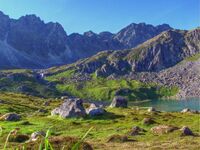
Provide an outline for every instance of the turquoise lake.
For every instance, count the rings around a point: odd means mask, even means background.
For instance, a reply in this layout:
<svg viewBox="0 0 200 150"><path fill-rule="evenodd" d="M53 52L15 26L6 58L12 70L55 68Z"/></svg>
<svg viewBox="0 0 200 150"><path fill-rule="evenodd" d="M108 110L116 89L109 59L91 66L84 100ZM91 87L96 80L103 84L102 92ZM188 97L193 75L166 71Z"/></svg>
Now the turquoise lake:
<svg viewBox="0 0 200 150"><path fill-rule="evenodd" d="M129 105L135 106L146 107L154 107L158 110L163 111L169 111L171 112L184 110L182 109L187 108L194 110L200 110L200 98L190 98L192 99L180 100L162 100L164 99L160 100L150 100L143 102L134 102Z"/></svg>

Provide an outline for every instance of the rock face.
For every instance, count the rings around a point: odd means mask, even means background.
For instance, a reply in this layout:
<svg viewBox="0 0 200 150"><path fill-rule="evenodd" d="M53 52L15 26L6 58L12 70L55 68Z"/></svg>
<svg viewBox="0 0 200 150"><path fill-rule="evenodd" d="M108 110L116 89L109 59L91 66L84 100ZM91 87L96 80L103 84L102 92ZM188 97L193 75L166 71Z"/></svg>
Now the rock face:
<svg viewBox="0 0 200 150"><path fill-rule="evenodd" d="M128 102L126 98L119 96L115 96L113 99L112 104L111 102L110 107L114 108L112 107L118 107L127 108L128 104Z"/></svg>
<svg viewBox="0 0 200 150"><path fill-rule="evenodd" d="M80 99L74 98L76 99L69 99L65 100L65 102L59 107L54 109L51 113L51 115L58 115L63 118L76 117L84 117L86 114L85 110L82 103L84 102Z"/></svg>
<svg viewBox="0 0 200 150"><path fill-rule="evenodd" d="M145 24L133 24L123 29L116 34L108 32L102 32L99 34L94 33L91 31L85 32L83 35L81 34L74 33L68 36L61 25L58 23L48 22L50 23L45 23L38 17L34 15L28 15L21 17L18 19L12 19L8 16L0 12L0 68L44 68L56 65L59 65L73 62L79 59L91 56L103 50L116 50L134 47L162 32L172 28L167 25L154 26Z"/></svg>
<svg viewBox="0 0 200 150"><path fill-rule="evenodd" d="M97 116L102 115L106 112L105 111L103 108L99 107L94 104L91 104L90 106L86 111L87 114L91 116Z"/></svg>
<svg viewBox="0 0 200 150"><path fill-rule="evenodd" d="M15 113L8 113L6 114L1 117L0 116L0 120L11 121L19 121L21 117L21 116Z"/></svg>

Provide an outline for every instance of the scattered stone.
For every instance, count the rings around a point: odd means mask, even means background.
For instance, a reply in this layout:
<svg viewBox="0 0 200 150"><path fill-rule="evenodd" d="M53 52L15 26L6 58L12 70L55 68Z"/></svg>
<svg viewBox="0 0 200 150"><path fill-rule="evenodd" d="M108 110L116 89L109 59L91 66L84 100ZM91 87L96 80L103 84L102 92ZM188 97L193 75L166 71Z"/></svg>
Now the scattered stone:
<svg viewBox="0 0 200 150"><path fill-rule="evenodd" d="M114 108L112 107L118 107L127 108L128 103L127 99L121 96L115 96L110 106L110 107Z"/></svg>
<svg viewBox="0 0 200 150"><path fill-rule="evenodd" d="M178 128L173 126L163 125L158 125L160 126L156 126L152 128L151 129L152 133L155 134L160 134L158 135L163 134L164 134L172 132L176 130L178 130Z"/></svg>
<svg viewBox="0 0 200 150"><path fill-rule="evenodd" d="M8 113L0 117L0 120L9 121L19 121L21 117L21 116L15 113Z"/></svg>
<svg viewBox="0 0 200 150"><path fill-rule="evenodd" d="M134 126L130 132L130 135L133 136L141 134L141 132L145 132L145 130L137 126Z"/></svg>
<svg viewBox="0 0 200 150"><path fill-rule="evenodd" d="M155 123L155 121L151 118L144 118L142 122L143 122L144 125L149 125Z"/></svg>
<svg viewBox="0 0 200 150"><path fill-rule="evenodd" d="M113 135L109 137L107 142L117 142L121 143L129 141L128 137L123 135Z"/></svg>
<svg viewBox="0 0 200 150"><path fill-rule="evenodd" d="M153 107L151 107L146 111L151 112L157 112L157 110Z"/></svg>
<svg viewBox="0 0 200 150"><path fill-rule="evenodd" d="M194 135L190 128L186 127L188 126L184 126L180 129L182 132L182 134L180 135L187 136L193 136Z"/></svg>
<svg viewBox="0 0 200 150"><path fill-rule="evenodd" d="M91 116L97 116L102 115L106 112L105 111L103 108L99 107L98 108L95 104L91 104L90 106L86 111L87 114Z"/></svg>
<svg viewBox="0 0 200 150"><path fill-rule="evenodd" d="M83 106L83 102L82 100L77 98L72 98L74 99L66 99L63 104L59 107L54 109L51 113L51 115L58 115L63 118L74 117L84 117L86 114L86 112Z"/></svg>
<svg viewBox="0 0 200 150"><path fill-rule="evenodd" d="M45 137L46 135L47 134L43 131L38 131L31 134L30 142L31 141L35 141L40 137Z"/></svg>
<svg viewBox="0 0 200 150"><path fill-rule="evenodd" d="M192 111L188 108L183 109L181 112L183 113L187 113Z"/></svg>

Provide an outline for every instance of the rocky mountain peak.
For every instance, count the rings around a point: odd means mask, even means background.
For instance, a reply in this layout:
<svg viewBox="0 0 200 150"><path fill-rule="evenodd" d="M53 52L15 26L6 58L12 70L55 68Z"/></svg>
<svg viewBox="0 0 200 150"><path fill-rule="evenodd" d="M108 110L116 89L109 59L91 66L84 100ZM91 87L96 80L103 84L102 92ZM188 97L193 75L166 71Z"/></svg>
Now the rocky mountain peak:
<svg viewBox="0 0 200 150"><path fill-rule="evenodd" d="M151 38L152 38L162 32L167 30L172 29L169 25L164 24L164 25L155 26L144 23L140 23L138 24L132 23L117 33L113 38L119 40L122 44L126 45L126 48L131 48L135 47L140 44Z"/></svg>
<svg viewBox="0 0 200 150"><path fill-rule="evenodd" d="M85 31L83 35L87 37L93 37L98 35L92 31L87 31L86 33Z"/></svg>
<svg viewBox="0 0 200 150"><path fill-rule="evenodd" d="M40 24L44 24L44 21L41 20L40 17L37 16L33 14L29 15L28 15L20 17L17 21L17 22L24 23L24 25L34 24L35 25Z"/></svg>

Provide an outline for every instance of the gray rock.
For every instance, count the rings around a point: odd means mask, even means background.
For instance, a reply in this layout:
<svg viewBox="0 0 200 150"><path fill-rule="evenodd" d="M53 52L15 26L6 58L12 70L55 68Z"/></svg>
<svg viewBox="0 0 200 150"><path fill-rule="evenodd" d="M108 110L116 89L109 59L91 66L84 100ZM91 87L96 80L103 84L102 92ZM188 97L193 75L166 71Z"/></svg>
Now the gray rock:
<svg viewBox="0 0 200 150"><path fill-rule="evenodd" d="M115 96L110 106L111 107L118 107L127 108L128 104L128 102L126 98L119 96Z"/></svg>
<svg viewBox="0 0 200 150"><path fill-rule="evenodd" d="M86 114L85 110L82 103L84 102L80 99L76 98L72 99L66 99L63 104L59 107L54 109L51 113L51 115L58 115L63 118L74 117L84 117Z"/></svg>
<svg viewBox="0 0 200 150"><path fill-rule="evenodd" d="M46 135L47 134L43 131L38 131L31 134L31 136L30 141L35 141L39 138L37 137L45 137Z"/></svg>
<svg viewBox="0 0 200 150"><path fill-rule="evenodd" d="M4 115L3 115L0 120L11 121L19 121L21 117L21 116L15 113L8 113Z"/></svg>
<svg viewBox="0 0 200 150"><path fill-rule="evenodd" d="M182 132L181 136L182 135L186 136L190 136L194 135L192 131L190 130L191 129L186 126L184 126L180 129Z"/></svg>
<svg viewBox="0 0 200 150"><path fill-rule="evenodd" d="M94 104L91 104L90 106L86 111L87 114L91 116L97 116L102 115L106 112L103 108L99 107Z"/></svg>

